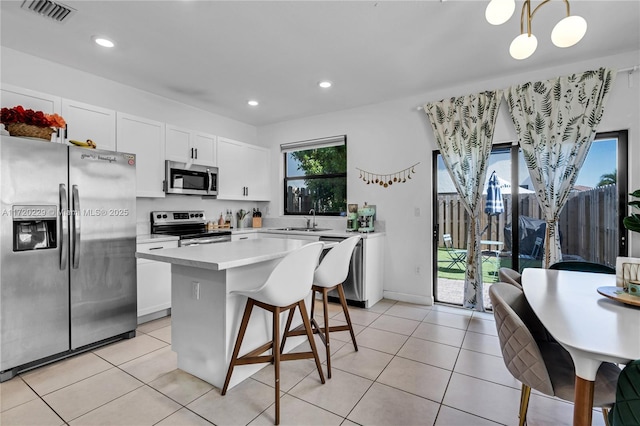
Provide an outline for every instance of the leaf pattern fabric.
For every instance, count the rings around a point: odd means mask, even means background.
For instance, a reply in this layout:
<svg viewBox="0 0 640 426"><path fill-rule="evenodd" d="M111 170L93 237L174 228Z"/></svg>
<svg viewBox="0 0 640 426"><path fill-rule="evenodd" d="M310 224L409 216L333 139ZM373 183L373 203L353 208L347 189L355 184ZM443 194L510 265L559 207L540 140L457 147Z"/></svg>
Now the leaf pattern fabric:
<svg viewBox="0 0 640 426"><path fill-rule="evenodd" d="M604 107L616 75L614 70L603 68L556 78L547 81L531 82L510 87L506 97L510 113L538 200L547 223L545 243L545 268L562 260L562 255L557 223L560 214L574 185L596 133L596 129L604 112Z"/></svg>
<svg viewBox="0 0 640 426"><path fill-rule="evenodd" d="M498 90L444 100L425 104L423 108L429 119L445 165L460 196L461 201L471 220L467 229L468 234L463 307L483 311L483 290L480 243L481 237L480 223L482 192L487 172L488 159L491 151L496 119L502 92Z"/></svg>

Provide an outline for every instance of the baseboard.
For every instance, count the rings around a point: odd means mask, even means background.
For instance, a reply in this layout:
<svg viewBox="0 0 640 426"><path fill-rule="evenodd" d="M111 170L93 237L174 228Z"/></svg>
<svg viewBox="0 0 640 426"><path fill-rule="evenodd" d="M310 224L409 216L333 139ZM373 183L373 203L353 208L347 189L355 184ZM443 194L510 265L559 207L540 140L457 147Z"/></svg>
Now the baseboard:
<svg viewBox="0 0 640 426"><path fill-rule="evenodd" d="M434 304L433 296L422 296L384 290L383 293L383 298L387 299L410 303L425 305L430 306Z"/></svg>
<svg viewBox="0 0 640 426"><path fill-rule="evenodd" d="M166 317L171 315L171 308L167 308L162 310L138 317L137 320L138 325L155 320L161 318Z"/></svg>

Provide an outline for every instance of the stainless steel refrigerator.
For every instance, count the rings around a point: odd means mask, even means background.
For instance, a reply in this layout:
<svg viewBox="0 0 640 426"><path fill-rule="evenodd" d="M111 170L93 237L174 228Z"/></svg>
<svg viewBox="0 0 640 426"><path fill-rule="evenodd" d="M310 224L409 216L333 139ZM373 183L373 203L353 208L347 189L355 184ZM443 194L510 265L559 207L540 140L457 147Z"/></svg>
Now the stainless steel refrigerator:
<svg viewBox="0 0 640 426"><path fill-rule="evenodd" d="M19 372L118 338L135 336L137 321L136 267L135 156L131 154L74 147L55 143L3 136L0 144L0 381L8 380Z"/></svg>

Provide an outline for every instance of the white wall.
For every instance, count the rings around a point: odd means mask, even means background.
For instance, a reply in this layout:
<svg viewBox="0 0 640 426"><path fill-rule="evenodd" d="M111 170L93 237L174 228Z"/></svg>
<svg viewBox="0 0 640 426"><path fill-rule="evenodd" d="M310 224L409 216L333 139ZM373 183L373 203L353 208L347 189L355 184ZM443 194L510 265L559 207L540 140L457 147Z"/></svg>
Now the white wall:
<svg viewBox="0 0 640 426"><path fill-rule="evenodd" d="M466 83L388 102L260 127L258 133L260 145L271 147L273 168L271 178L274 191L272 209L281 206L282 161L278 146L282 143L342 134L347 134L348 164L348 202L362 204L366 201L377 206L378 219L383 222L386 232L384 289L386 297L413 302L432 302L432 170L432 152L435 148L434 138L426 115L415 107L430 101L489 90L506 88L514 84L545 79L604 66L619 69L640 65L640 51L560 67L498 78L492 80ZM629 188L640 188L640 171L637 166L640 155L640 80L636 71L633 75L631 88L626 73L619 74L608 102L606 111L598 131L629 129ZM382 174L395 172L419 161L412 182L386 188L366 184L359 180L358 168ZM494 143L513 141L516 134L503 101L498 119ZM631 254L640 257L640 236L634 234ZM279 214L272 210L271 215Z"/></svg>
<svg viewBox="0 0 640 426"><path fill-rule="evenodd" d="M254 126L211 113L128 86L72 68L11 49L3 47L0 49L1 67L0 82L86 103L175 125L257 145L257 130ZM170 196L164 199L139 198L137 204L137 218L139 231L148 230L150 210L202 209L210 219L217 218L220 212L230 208L235 212L240 209L250 209L259 205L264 209L265 203L235 202L228 202L216 200L203 200L199 197L181 196Z"/></svg>

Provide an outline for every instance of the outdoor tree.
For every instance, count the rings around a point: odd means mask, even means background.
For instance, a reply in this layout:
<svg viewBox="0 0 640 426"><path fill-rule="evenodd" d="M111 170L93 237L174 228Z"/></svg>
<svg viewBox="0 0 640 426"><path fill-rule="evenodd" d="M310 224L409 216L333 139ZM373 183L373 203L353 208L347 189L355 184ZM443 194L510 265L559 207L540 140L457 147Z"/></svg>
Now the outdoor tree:
<svg viewBox="0 0 640 426"><path fill-rule="evenodd" d="M339 212L346 211L346 180L344 176L346 169L346 145L292 152L291 156L298 162L298 169L304 172L306 186L314 202L314 208L319 212Z"/></svg>
<svg viewBox="0 0 640 426"><path fill-rule="evenodd" d="M600 180L596 186L599 187L609 185L613 185L617 183L617 169L612 172L601 175Z"/></svg>

